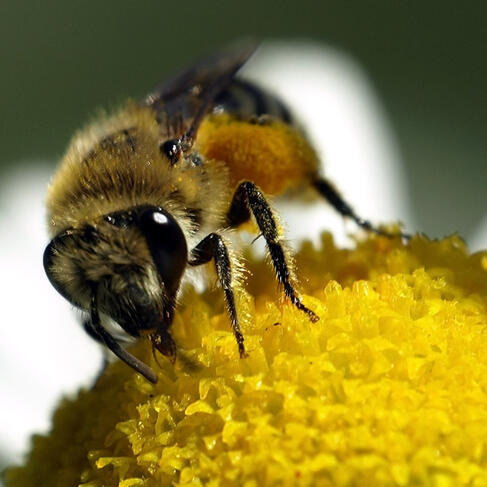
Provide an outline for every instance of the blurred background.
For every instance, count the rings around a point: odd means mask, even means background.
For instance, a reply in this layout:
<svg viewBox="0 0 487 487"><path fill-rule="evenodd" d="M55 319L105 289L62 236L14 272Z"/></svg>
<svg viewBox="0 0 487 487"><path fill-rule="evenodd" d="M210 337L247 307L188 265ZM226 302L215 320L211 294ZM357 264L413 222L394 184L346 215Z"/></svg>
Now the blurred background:
<svg viewBox="0 0 487 487"><path fill-rule="evenodd" d="M0 99L2 127L0 161L2 171L19 160L42 159L54 162L62 153L71 134L101 106L144 93L167 74L231 40L250 35L264 39L307 39L322 42L346 52L363 67L378 93L396 138L404 164L413 208L420 230L435 236L458 231L467 236L476 228L485 211L484 189L487 178L487 65L485 58L487 31L485 27L486 5L480 1L458 3L454 1L404 2L257 1L251 0L238 4L214 0L177 2L112 0L90 5L84 2L42 1L25 0L21 2L2 2L0 6L0 50L1 56Z"/></svg>
<svg viewBox="0 0 487 487"><path fill-rule="evenodd" d="M381 221L403 221L408 232L421 231L433 237L459 232L474 250L487 247L487 230L485 186L487 181L487 64L485 60L487 3L476 1L459 3L450 0L422 2L261 1L227 2L213 0L180 2L110 0L99 3L27 0L0 3L0 124L0 249L2 253L1 301L3 306L0 384L4 422L23 426L0 432L0 467L19 458L29 432L48 426L48 409L59 393L75 390L84 374L93 374L99 364L92 345L75 325L71 310L53 290L39 291L46 283L40 263L46 239L42 205L46 184L72 133L93 116L99 107L112 108L129 96L141 97L164 77L236 39L250 36L267 41L247 71L285 97L294 106L327 163L328 174L362 215ZM75 336L68 337L73 346L62 351L48 347L58 336L57 328L46 329L47 323L64 321ZM33 390L50 398L32 405ZM69 371L61 381L59 368Z"/></svg>

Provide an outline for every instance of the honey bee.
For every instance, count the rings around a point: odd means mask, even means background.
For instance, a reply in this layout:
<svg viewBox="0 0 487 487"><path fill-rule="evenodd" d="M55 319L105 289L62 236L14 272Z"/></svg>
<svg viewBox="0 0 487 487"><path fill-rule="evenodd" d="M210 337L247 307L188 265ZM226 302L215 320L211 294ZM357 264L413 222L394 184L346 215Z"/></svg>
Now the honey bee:
<svg viewBox="0 0 487 487"><path fill-rule="evenodd" d="M341 215L353 219L360 227L379 233L385 233L358 216L329 181L319 174L319 159L311 144L293 121L289 110L281 100L249 81L236 77L237 72L253 53L257 46L248 44L220 52L196 64L158 87L142 101L130 101L121 110L94 123L75 135L49 187L47 201L49 233L52 239L45 249L43 261L48 278L57 291L86 315L84 326L90 334L149 381L155 383L158 378L151 368L128 352L110 329L114 322L130 336L149 338L154 349L174 361L177 348L170 334L177 298L186 269L213 261L241 358L247 356L234 297L240 286L239 261L222 232L228 228L237 228L253 216L265 243L274 271L286 298L314 322L319 318L303 303L295 287L295 272L277 215L268 202L268 195L280 195L290 188L305 184L314 187Z"/></svg>

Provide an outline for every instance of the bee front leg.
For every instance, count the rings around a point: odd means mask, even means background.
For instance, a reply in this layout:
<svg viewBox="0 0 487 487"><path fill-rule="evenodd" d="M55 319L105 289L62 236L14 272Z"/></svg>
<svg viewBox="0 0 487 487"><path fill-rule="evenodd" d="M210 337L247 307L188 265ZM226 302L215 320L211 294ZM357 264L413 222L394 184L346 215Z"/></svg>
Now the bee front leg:
<svg viewBox="0 0 487 487"><path fill-rule="evenodd" d="M311 321L315 323L319 319L317 315L303 304L297 295L292 282L293 279L292 270L289 263L290 259L285 248L282 244L282 231L277 223L277 219L274 213L262 192L255 184L249 181L245 181L239 185L234 195L227 217L227 221L230 226L236 226L244 222L250 218L250 210L255 218L258 226L265 240L278 281L283 285L285 295L296 308L306 313Z"/></svg>
<svg viewBox="0 0 487 487"><path fill-rule="evenodd" d="M241 332L236 310L234 293L233 288L233 282L231 258L226 245L222 237L215 233L211 233L200 242L192 251L194 258L189 261L189 264L193 266L204 264L213 259L215 263L218 279L223 289L228 312L230 317L232 328L238 345L240 357L244 358L246 355L244 344L244 338Z"/></svg>

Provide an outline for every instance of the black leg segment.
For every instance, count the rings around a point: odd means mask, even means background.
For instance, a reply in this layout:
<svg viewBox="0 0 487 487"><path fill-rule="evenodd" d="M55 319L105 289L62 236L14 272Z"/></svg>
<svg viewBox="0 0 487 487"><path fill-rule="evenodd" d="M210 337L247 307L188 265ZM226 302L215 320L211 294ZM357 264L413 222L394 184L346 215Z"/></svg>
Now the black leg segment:
<svg viewBox="0 0 487 487"><path fill-rule="evenodd" d="M353 209L343 198L333 185L329 181L322 177L318 177L312 181L313 186L318 192L322 196L344 217L350 218L360 227L364 229L386 237L395 237L399 235L390 233L375 226L369 221L358 216ZM409 239L410 235L400 233L398 234L403 238Z"/></svg>
<svg viewBox="0 0 487 487"><path fill-rule="evenodd" d="M280 231L271 208L260 189L253 182L247 181L239 185L234 195L227 218L228 222L238 221L238 216L248 214L250 210L255 218L258 226L265 240L278 280L283 286L286 297L290 299L291 303L300 310L306 313L312 322L316 322L319 319L316 314L305 306L298 297L294 288L291 282L291 273L284 249L280 242Z"/></svg>
<svg viewBox="0 0 487 487"><path fill-rule="evenodd" d="M227 225L230 227L237 227L241 224L246 222L250 219L251 215L247 202L247 195L245 191L241 191L239 186L236 191L233 197L230 208L227 214Z"/></svg>
<svg viewBox="0 0 487 487"><path fill-rule="evenodd" d="M221 236L213 232L203 239L192 251L194 258L190 260L189 264L193 266L204 264L213 259L215 263L218 279L224 291L225 300L230 317L232 327L238 346L241 359L246 356L244 345L244 339L239 326L232 283L232 273L231 262L226 244Z"/></svg>
<svg viewBox="0 0 487 487"><path fill-rule="evenodd" d="M148 380L153 383L157 383L157 378L153 371L145 364L122 348L120 345L110 333L103 328L100 321L97 302L97 294L96 289L94 289L91 300L91 319L85 322L85 327L90 335L99 341L101 341L117 356L128 365L142 375Z"/></svg>

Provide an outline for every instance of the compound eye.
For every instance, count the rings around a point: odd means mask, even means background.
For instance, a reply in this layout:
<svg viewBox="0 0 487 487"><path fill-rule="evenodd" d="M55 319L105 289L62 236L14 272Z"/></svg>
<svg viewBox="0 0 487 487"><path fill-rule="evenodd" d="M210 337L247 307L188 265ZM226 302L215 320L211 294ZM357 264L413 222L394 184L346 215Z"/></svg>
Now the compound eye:
<svg viewBox="0 0 487 487"><path fill-rule="evenodd" d="M172 216L160 208L149 208L141 212L138 219L138 224L141 231L145 237L154 262L161 278L168 292L172 296L176 293L183 273L187 263L187 245L184 234L178 224Z"/></svg>
<svg viewBox="0 0 487 487"><path fill-rule="evenodd" d="M175 165L179 160L181 156L182 152L181 141L180 139L170 139L160 145L160 149L161 153L167 157L171 164L171 165Z"/></svg>

